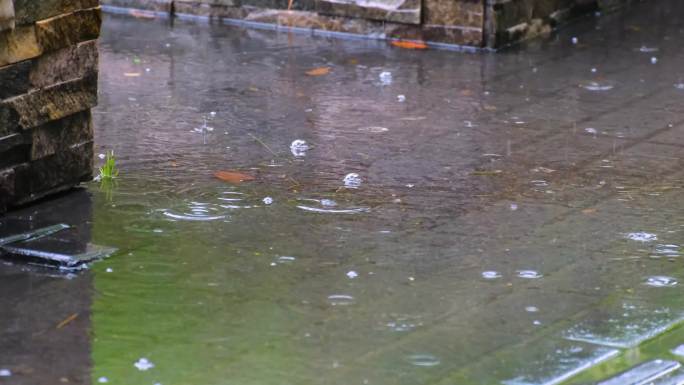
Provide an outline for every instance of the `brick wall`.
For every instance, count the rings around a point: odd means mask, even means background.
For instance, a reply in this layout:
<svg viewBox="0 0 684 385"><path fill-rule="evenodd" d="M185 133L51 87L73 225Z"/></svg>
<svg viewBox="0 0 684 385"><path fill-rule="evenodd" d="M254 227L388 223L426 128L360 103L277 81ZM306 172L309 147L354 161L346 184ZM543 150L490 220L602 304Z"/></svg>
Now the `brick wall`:
<svg viewBox="0 0 684 385"><path fill-rule="evenodd" d="M68 189L81 182L92 178L93 150L93 134L90 111L97 101L97 71L98 57L96 41L100 31L101 13L97 0L0 0L0 213L10 207L30 202L52 193Z"/></svg>

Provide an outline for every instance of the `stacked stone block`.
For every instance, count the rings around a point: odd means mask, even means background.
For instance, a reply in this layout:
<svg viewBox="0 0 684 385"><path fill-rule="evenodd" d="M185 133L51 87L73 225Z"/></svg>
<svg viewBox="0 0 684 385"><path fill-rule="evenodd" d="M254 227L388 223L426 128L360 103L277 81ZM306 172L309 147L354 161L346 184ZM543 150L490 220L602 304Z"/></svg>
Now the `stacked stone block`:
<svg viewBox="0 0 684 385"><path fill-rule="evenodd" d="M11 207L34 201L49 194L69 189L81 182L92 178L93 160L93 133L90 110L97 103L97 73L98 55L96 41L100 33L101 15L98 0L0 0L0 9L11 9L13 12L0 12L0 213Z"/></svg>

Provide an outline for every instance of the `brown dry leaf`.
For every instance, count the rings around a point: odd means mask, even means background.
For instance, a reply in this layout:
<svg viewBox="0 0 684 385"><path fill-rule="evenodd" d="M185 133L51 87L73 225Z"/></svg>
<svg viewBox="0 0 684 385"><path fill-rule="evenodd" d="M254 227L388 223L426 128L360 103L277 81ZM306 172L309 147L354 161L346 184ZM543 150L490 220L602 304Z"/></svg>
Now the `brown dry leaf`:
<svg viewBox="0 0 684 385"><path fill-rule="evenodd" d="M360 62L357 59L353 58L351 59L349 59L348 63L352 65L356 65Z"/></svg>
<svg viewBox="0 0 684 385"><path fill-rule="evenodd" d="M59 323L56 327L56 329L60 329L62 328L73 321L78 317L78 313L74 313Z"/></svg>
<svg viewBox="0 0 684 385"><path fill-rule="evenodd" d="M123 74L125 75L123 76L130 77L137 77L141 76L141 73L137 72L128 72Z"/></svg>
<svg viewBox="0 0 684 385"><path fill-rule="evenodd" d="M461 95L464 96L471 96L473 95L473 91L468 89L465 89L461 91Z"/></svg>
<svg viewBox="0 0 684 385"><path fill-rule="evenodd" d="M492 105L484 105L483 108L484 110L489 111L496 111L497 109L498 108Z"/></svg>
<svg viewBox="0 0 684 385"><path fill-rule="evenodd" d="M582 212L583 214L587 214L587 215L596 213L598 210L595 208L586 208L588 209L583 209Z"/></svg>
<svg viewBox="0 0 684 385"><path fill-rule="evenodd" d="M310 76L321 76L326 75L330 73L331 69L330 67L317 67L319 68L315 68L308 71L306 71L306 74Z"/></svg>
<svg viewBox="0 0 684 385"><path fill-rule="evenodd" d="M215 177L221 180L229 183L238 184L245 181L251 181L256 180L254 176L235 171L218 171L214 173L214 177Z"/></svg>
<svg viewBox="0 0 684 385"><path fill-rule="evenodd" d="M401 40L397 41L392 41L391 44L396 47L406 49L423 50L428 48L427 44L421 41L406 41Z"/></svg>

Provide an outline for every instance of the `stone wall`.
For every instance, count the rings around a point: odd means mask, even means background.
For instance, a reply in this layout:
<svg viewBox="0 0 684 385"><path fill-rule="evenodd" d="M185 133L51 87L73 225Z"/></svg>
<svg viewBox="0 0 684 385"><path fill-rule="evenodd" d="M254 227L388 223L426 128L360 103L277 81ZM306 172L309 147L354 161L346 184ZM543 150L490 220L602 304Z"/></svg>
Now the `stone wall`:
<svg viewBox="0 0 684 385"><path fill-rule="evenodd" d="M632 0L291 0L199 0L103 0L104 4L121 10L126 8L182 15L186 14L204 16L214 20L226 19L238 19L325 31L355 33L381 38L398 38L476 47L497 48L551 31L555 27L576 16L598 10L611 10L627 3Z"/></svg>
<svg viewBox="0 0 684 385"><path fill-rule="evenodd" d="M555 27L577 16L591 12L612 10L629 2L631 0L487 0L486 6L487 20L485 41L487 46L493 48L500 47L535 36L549 32Z"/></svg>
<svg viewBox="0 0 684 385"><path fill-rule="evenodd" d="M90 111L97 101L97 73L98 55L96 41L99 35L101 20L101 11L97 0L0 0L0 213L10 207L28 203L52 193L68 189L81 182L92 178L93 150L93 134Z"/></svg>

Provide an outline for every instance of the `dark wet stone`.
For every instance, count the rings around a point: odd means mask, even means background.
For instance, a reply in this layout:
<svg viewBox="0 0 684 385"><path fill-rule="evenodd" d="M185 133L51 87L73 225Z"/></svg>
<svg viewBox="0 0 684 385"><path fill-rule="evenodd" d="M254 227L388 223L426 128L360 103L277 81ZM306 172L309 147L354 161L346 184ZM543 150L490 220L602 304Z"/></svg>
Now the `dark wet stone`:
<svg viewBox="0 0 684 385"><path fill-rule="evenodd" d="M31 152L30 159L34 160L55 154L59 151L67 150L71 146L86 142L91 141L93 137L93 130L90 111L86 110L57 121L50 122L35 128L31 132Z"/></svg>
<svg viewBox="0 0 684 385"><path fill-rule="evenodd" d="M0 87L0 100L28 92L30 88L29 76L32 65L31 61L24 61L19 63L14 64L3 67L0 67L0 83L3 87Z"/></svg>

